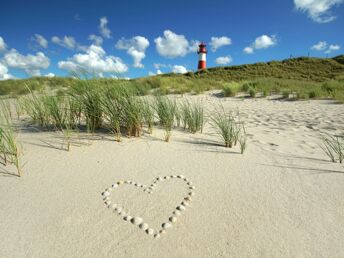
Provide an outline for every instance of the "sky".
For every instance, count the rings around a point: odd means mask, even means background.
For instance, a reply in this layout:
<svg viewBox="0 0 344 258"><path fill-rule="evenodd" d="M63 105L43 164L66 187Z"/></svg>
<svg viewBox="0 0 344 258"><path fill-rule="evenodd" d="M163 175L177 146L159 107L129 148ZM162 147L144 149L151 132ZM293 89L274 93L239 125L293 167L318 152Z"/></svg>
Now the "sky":
<svg viewBox="0 0 344 258"><path fill-rule="evenodd" d="M161 0L91 1L69 0L49 1L29 0L31 1L5 0L0 6L0 80L15 78L26 78L34 76L70 76L73 72L86 71L100 77L134 78L170 72L181 73L197 70L197 45L202 41L207 44L207 67L228 66L283 59L300 56L331 57L344 53L344 0L267 0L263 1L241 0L219 0L205 1L183 0L165 1Z"/></svg>

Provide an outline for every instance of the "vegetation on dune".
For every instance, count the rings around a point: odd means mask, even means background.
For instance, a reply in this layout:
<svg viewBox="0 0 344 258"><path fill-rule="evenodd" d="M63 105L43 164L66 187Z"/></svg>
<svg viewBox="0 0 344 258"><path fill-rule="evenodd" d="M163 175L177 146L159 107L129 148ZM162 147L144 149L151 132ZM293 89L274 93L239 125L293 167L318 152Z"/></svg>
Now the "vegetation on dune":
<svg viewBox="0 0 344 258"><path fill-rule="evenodd" d="M12 123L11 112L11 108L8 103L1 102L0 108L3 110L0 114L0 159L2 164L5 165L12 164L16 167L19 178L22 174L22 170L20 162L20 158L21 154L19 146L17 142L17 136Z"/></svg>
<svg viewBox="0 0 344 258"><path fill-rule="evenodd" d="M250 88L260 93L265 96L271 93L276 92L288 91L301 98L317 97L331 97L344 102L344 56L339 56L334 58L311 58L305 57L262 63L225 67L215 67L200 71L194 73L190 72L183 75L179 74L166 74L130 80L123 80L99 78L87 80L90 85L98 84L104 86L110 86L114 87L120 85L130 88L141 96L151 94L183 94L188 92L198 94L208 90L217 89L223 89L226 96L234 96L237 92L241 91L240 87L243 86L243 91L249 93ZM71 88L78 88L80 83L80 79L70 78L58 78L35 77L30 79L20 80L12 80L0 81L0 95L9 95L16 96L29 93L29 90L34 91L55 91L59 95L64 95ZM332 88L330 92L323 90L325 84L330 84ZM314 92L310 93L312 89Z"/></svg>
<svg viewBox="0 0 344 258"><path fill-rule="evenodd" d="M328 135L322 138L322 145L320 145L320 146L325 153L331 160L333 162L337 162L338 160L341 164L342 163L344 159L344 138L339 136L334 136Z"/></svg>

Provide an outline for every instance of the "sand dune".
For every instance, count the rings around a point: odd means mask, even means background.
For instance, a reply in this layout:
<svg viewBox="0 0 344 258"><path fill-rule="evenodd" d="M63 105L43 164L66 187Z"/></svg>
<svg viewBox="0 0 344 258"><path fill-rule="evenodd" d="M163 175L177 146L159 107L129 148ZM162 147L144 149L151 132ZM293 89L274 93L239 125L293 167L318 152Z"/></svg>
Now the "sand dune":
<svg viewBox="0 0 344 258"><path fill-rule="evenodd" d="M10 175L14 168L0 166L0 257L344 257L343 243L344 235L344 165L331 163L319 147L321 133L344 134L344 118L343 105L337 105L330 101L285 101L258 99L217 98L209 94L188 97L202 99L210 112L219 102L228 110L239 110L245 123L249 137L248 148L244 155L239 155L239 149L225 149L208 124L202 134L190 134L177 129L173 131L170 144L163 141L163 132L156 128L152 135L146 134L139 138L124 139L121 143L114 142L110 135L95 135L91 141L81 135L74 143L70 152L61 150L62 138L58 133L38 131L31 127L22 130L20 136L24 151L24 175L21 179ZM184 175L195 187L191 202L167 231L157 239L130 223L104 204L102 192L116 182L128 180L149 186L157 177ZM190 191L185 181L174 178L156 183L153 193L149 194L131 184L125 184L111 191L109 198L112 204L120 204L124 211L142 218L154 231L167 222L173 211Z"/></svg>

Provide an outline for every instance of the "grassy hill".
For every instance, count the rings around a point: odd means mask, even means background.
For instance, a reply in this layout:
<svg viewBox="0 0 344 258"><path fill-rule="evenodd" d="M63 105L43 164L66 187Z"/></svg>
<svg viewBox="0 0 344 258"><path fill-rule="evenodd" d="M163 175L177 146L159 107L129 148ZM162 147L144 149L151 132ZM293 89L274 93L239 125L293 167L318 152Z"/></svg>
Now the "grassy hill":
<svg viewBox="0 0 344 258"><path fill-rule="evenodd" d="M191 72L184 74L166 74L135 79L128 81L124 80L106 79L91 79L89 83L94 83L104 85L113 85L124 84L137 90L141 96L153 91L163 94L192 92L197 94L207 90L216 89L229 89L230 95L232 95L239 91L250 91L263 92L265 96L271 92L298 92L301 98L310 97L330 97L334 94L344 99L344 55L331 58L315 58L303 57L263 63L259 63L236 66L220 67L211 68L193 73ZM29 79L0 81L0 95L6 95L10 94L14 96L28 93L27 86L34 90L56 90L60 95L71 87L78 84L79 80L68 78L58 78L35 77Z"/></svg>

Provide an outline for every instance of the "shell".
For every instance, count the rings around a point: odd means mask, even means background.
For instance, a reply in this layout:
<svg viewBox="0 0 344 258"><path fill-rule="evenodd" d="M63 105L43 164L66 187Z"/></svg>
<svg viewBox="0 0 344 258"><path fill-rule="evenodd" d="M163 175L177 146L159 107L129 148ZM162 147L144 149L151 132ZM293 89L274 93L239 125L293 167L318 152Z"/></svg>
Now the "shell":
<svg viewBox="0 0 344 258"><path fill-rule="evenodd" d="M112 185L112 188L117 188L118 186L118 184L116 183Z"/></svg>
<svg viewBox="0 0 344 258"><path fill-rule="evenodd" d="M189 201L191 201L193 199L189 196L188 196L184 198L184 200Z"/></svg>
<svg viewBox="0 0 344 258"><path fill-rule="evenodd" d="M177 217L173 216L169 218L169 221L173 223L175 223L177 221Z"/></svg>
<svg viewBox="0 0 344 258"><path fill-rule="evenodd" d="M135 225L138 225L142 223L143 219L139 217L135 217L131 219L130 222Z"/></svg>
<svg viewBox="0 0 344 258"><path fill-rule="evenodd" d="M149 235L153 235L154 234L154 230L150 228L146 229L145 232Z"/></svg>
<svg viewBox="0 0 344 258"><path fill-rule="evenodd" d="M189 206L191 204L189 202L185 201L184 201L180 204L184 206Z"/></svg>
<svg viewBox="0 0 344 258"><path fill-rule="evenodd" d="M193 192L189 192L188 196L189 195L190 196L194 196L196 194Z"/></svg>
<svg viewBox="0 0 344 258"><path fill-rule="evenodd" d="M107 189L105 190L109 192L113 191L113 188L109 188Z"/></svg>
<svg viewBox="0 0 344 258"><path fill-rule="evenodd" d="M161 229L159 232L159 234L165 234L166 232L166 230L165 229Z"/></svg>
<svg viewBox="0 0 344 258"><path fill-rule="evenodd" d="M124 183L123 181L118 181L117 184L120 185Z"/></svg>
<svg viewBox="0 0 344 258"><path fill-rule="evenodd" d="M186 209L185 206L181 205L176 208L176 209L180 211L184 211Z"/></svg>
<svg viewBox="0 0 344 258"><path fill-rule="evenodd" d="M167 229L173 226L169 223L163 223L162 226L162 228L166 230Z"/></svg>
<svg viewBox="0 0 344 258"><path fill-rule="evenodd" d="M122 218L126 221L129 221L133 218L129 215L126 215Z"/></svg>
<svg viewBox="0 0 344 258"><path fill-rule="evenodd" d="M154 236L155 240L156 239L160 238L160 234L158 233L157 232Z"/></svg>
<svg viewBox="0 0 344 258"><path fill-rule="evenodd" d="M118 208L117 207L117 204L111 204L109 207L109 208L114 209Z"/></svg>
<svg viewBox="0 0 344 258"><path fill-rule="evenodd" d="M170 176L165 176L164 178L165 180L169 180L170 178Z"/></svg>
<svg viewBox="0 0 344 258"><path fill-rule="evenodd" d="M109 200L105 201L105 203L106 205L110 205L112 203L110 202L112 201Z"/></svg>
<svg viewBox="0 0 344 258"><path fill-rule="evenodd" d="M101 194L105 197L111 196L109 195L111 194L107 191L106 191Z"/></svg>
<svg viewBox="0 0 344 258"><path fill-rule="evenodd" d="M183 175L178 175L177 178L184 179L186 177Z"/></svg>
<svg viewBox="0 0 344 258"><path fill-rule="evenodd" d="M108 197L103 198L104 201L107 201L111 199Z"/></svg>
<svg viewBox="0 0 344 258"><path fill-rule="evenodd" d="M171 213L176 216L180 216L181 214L179 210L175 210Z"/></svg>
<svg viewBox="0 0 344 258"><path fill-rule="evenodd" d="M195 186L190 186L189 189L194 190L195 188Z"/></svg>
<svg viewBox="0 0 344 258"><path fill-rule="evenodd" d="M145 230L149 228L148 224L146 223L142 223L139 225L140 229Z"/></svg>

